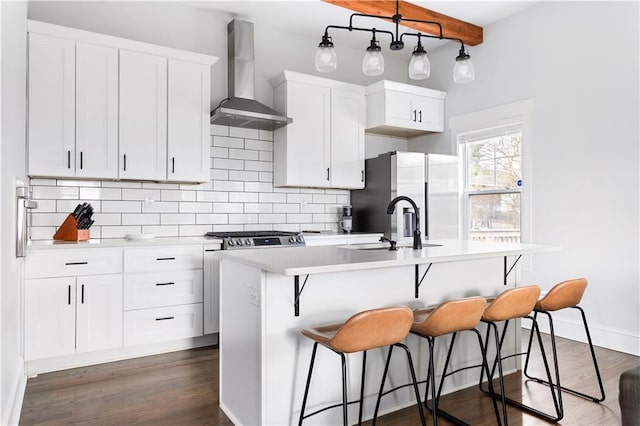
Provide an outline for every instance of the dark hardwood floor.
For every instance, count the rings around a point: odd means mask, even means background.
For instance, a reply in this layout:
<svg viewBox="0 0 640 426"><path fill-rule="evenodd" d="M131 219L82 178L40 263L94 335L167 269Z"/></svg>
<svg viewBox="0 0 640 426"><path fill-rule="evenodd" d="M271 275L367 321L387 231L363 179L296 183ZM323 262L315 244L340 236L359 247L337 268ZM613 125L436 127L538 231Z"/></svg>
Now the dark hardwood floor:
<svg viewBox="0 0 640 426"><path fill-rule="evenodd" d="M43 374L28 380L20 421L20 425L61 425L65 424L102 425L147 424L152 425L231 425L230 421L218 407L218 348L214 346ZM619 425L618 380L622 371L640 364L639 357L600 348L596 348L606 393L606 400L598 405L563 392L565 416L560 425ZM588 345L559 338L559 353L563 385L595 392L597 384L591 367ZM493 425L495 420L490 400L474 387L443 397L441 406L473 425ZM543 410L552 410L553 406L545 388L537 384L523 381L518 373L508 376L508 394L534 404ZM420 423L415 406L380 418L379 425L415 425ZM514 426L546 424L541 420L509 406L509 424ZM441 424L450 424L442 419ZM427 414L428 423L432 418Z"/></svg>

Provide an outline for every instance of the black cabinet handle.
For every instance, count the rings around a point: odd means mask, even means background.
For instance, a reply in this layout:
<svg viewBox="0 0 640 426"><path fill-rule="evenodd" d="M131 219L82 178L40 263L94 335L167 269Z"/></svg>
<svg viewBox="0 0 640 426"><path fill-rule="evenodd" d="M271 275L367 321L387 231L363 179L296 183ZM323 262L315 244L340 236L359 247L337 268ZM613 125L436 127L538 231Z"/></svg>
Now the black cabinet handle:
<svg viewBox="0 0 640 426"><path fill-rule="evenodd" d="M127 159L126 154L123 154L123 170L126 171L126 163L127 165L126 161Z"/></svg>
<svg viewBox="0 0 640 426"><path fill-rule="evenodd" d="M80 169L83 169L83 153L81 150L80 155Z"/></svg>
<svg viewBox="0 0 640 426"><path fill-rule="evenodd" d="M84 304L84 290L85 286L86 285L82 284L81 289L81 303Z"/></svg>
<svg viewBox="0 0 640 426"><path fill-rule="evenodd" d="M66 266L79 265L86 265L89 263L86 261L82 262L69 262L65 263Z"/></svg>
<svg viewBox="0 0 640 426"><path fill-rule="evenodd" d="M166 282L162 283L157 283L154 285L159 286L175 285L175 283L173 282Z"/></svg>
<svg viewBox="0 0 640 426"><path fill-rule="evenodd" d="M219 251L219 249L205 249L205 252L210 252Z"/></svg>
<svg viewBox="0 0 640 426"><path fill-rule="evenodd" d="M329 181L330 179L330 168L328 168L326 169L327 173L327 177L326 180Z"/></svg>
<svg viewBox="0 0 640 426"><path fill-rule="evenodd" d="M71 285L68 285L68 305L71 305Z"/></svg>
<svg viewBox="0 0 640 426"><path fill-rule="evenodd" d="M71 151L69 150L67 151L67 155L68 169L72 168L71 167L70 161L71 159Z"/></svg>
<svg viewBox="0 0 640 426"><path fill-rule="evenodd" d="M155 260L160 261L171 260L175 260L175 257L165 257L163 258L158 258Z"/></svg>
<svg viewBox="0 0 640 426"><path fill-rule="evenodd" d="M172 173L175 173L175 157L172 157Z"/></svg>
<svg viewBox="0 0 640 426"><path fill-rule="evenodd" d="M417 112L417 110L413 110L413 121L416 122Z"/></svg>
<svg viewBox="0 0 640 426"><path fill-rule="evenodd" d="M361 170L361 182L364 182L365 181L364 176L364 170Z"/></svg>
<svg viewBox="0 0 640 426"><path fill-rule="evenodd" d="M419 111L419 122L422 123L422 111Z"/></svg>
<svg viewBox="0 0 640 426"><path fill-rule="evenodd" d="M164 317L154 319L157 321L171 320L175 318L172 316L168 316L170 317Z"/></svg>

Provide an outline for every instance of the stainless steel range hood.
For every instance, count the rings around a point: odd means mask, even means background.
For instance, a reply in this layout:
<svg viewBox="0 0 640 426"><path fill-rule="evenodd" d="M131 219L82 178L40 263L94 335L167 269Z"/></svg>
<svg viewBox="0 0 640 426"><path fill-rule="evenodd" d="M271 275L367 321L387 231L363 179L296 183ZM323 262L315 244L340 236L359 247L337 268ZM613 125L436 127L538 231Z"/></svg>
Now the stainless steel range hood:
<svg viewBox="0 0 640 426"><path fill-rule="evenodd" d="M228 99L222 101L220 105L211 112L211 124L266 130L272 130L286 125L294 121L254 99L255 83L254 36L253 23L234 19L228 25Z"/></svg>

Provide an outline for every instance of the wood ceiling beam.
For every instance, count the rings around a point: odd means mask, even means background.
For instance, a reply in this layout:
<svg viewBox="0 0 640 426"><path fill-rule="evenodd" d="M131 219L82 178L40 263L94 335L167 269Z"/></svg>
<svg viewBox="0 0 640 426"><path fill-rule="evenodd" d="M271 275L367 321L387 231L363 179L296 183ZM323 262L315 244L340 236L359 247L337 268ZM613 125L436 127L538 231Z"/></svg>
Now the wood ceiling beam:
<svg viewBox="0 0 640 426"><path fill-rule="evenodd" d="M422 7L402 0L399 3L399 14L406 19L410 19L439 22L442 26L443 36L461 39L466 45L473 46L483 43L483 28L475 25ZM342 7L358 13L387 16L393 16L396 12L396 5L395 1L383 0L321 0L327 3ZM399 25L411 28L420 32L432 35L439 36L439 30L437 25L403 21Z"/></svg>

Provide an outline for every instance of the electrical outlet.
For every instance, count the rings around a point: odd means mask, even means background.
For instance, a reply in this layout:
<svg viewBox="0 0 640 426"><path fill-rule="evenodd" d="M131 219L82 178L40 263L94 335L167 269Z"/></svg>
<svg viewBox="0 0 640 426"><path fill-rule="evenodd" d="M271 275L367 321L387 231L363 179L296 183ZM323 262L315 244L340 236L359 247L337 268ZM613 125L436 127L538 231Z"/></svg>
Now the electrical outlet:
<svg viewBox="0 0 640 426"><path fill-rule="evenodd" d="M145 194L144 199L144 203L145 207L151 207L155 201L149 194Z"/></svg>
<svg viewBox="0 0 640 426"><path fill-rule="evenodd" d="M250 287L249 286L248 291L249 302L254 305L259 306L260 306L260 290L256 288Z"/></svg>

